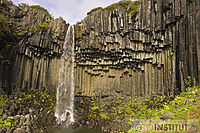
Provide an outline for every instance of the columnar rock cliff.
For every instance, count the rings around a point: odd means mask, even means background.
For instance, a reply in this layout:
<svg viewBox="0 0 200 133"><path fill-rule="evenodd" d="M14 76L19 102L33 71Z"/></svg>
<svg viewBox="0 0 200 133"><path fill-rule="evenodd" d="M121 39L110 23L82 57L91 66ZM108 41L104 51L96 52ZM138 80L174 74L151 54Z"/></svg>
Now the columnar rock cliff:
<svg viewBox="0 0 200 133"><path fill-rule="evenodd" d="M66 103L70 103L70 111L75 113L75 122L74 126L98 128L107 132L127 132L131 126L127 123L129 119L125 113L130 109L121 110L120 106L127 106L120 103L129 103L130 97L145 97L152 96L156 94L165 95L175 94L185 90L187 85L200 84L200 0L153 0L123 1L104 8L98 8L91 10L85 18L80 22L76 23L70 31L70 35L66 36L69 25L61 18L53 19L44 8L34 6L29 6L25 4L18 6L14 5L8 0L0 0L0 96L4 93L11 94L7 100L1 99L8 102L0 108L0 120L4 120L8 116L20 120L20 126L17 125L11 129L4 128L0 132L16 130L31 132L35 131L34 129L40 130L55 126L54 109L56 90L64 89L68 91L57 91L57 107L65 103L59 102L59 98L64 99ZM115 115L107 119L107 114L110 112ZM64 46L64 45L75 41L74 45ZM71 84L71 90L69 91L67 82ZM75 86L75 101L73 97L74 92L73 91ZM116 107L112 101L118 101ZM70 95L70 99L66 102L66 98ZM107 113L101 114L102 109ZM27 118L33 118L30 122ZM130 110L135 108L131 105ZM116 110L117 106L120 107L118 111ZM102 105L102 108L96 109ZM60 56L64 53L64 57ZM72 82L68 79L72 78ZM91 114L95 114L93 118ZM23 119L27 119L26 123ZM33 131L29 130L30 127Z"/></svg>
<svg viewBox="0 0 200 133"><path fill-rule="evenodd" d="M49 16L42 12L31 8L25 5L21 6L9 5L8 7L5 3L5 1L1 1L1 14L7 19L11 26L15 26L16 38L10 45L12 46L2 46L2 49L0 49L0 52L3 56L0 62L0 88L2 88L8 92L20 90L37 89L46 88L55 91L58 84L58 74L60 67L60 57L68 25L62 18L58 18L54 20Z"/></svg>
<svg viewBox="0 0 200 133"><path fill-rule="evenodd" d="M199 73L200 71L200 13L200 0L142 0L139 2L135 2L133 7L129 7L132 4L112 6L104 9L99 8L90 12L87 17L75 25L75 85L76 95L85 96L108 96L112 95L139 96L150 96L157 93L166 94L172 94L184 90L185 86L184 81L189 75L199 83L200 77ZM1 14L10 19L8 24L16 26L16 40L12 41L12 46L1 46L0 51L4 58L1 58L0 65L0 88L9 91L21 89L40 88L49 88L55 90L58 85L58 75L63 44L68 26L64 20L60 18L54 20L49 16L37 10L24 6L16 6L12 5L8 6L1 0Z"/></svg>
<svg viewBox="0 0 200 133"><path fill-rule="evenodd" d="M98 95L103 96L115 95L140 96L149 96L157 93L166 94L173 94L185 89L184 81L189 75L199 83L200 77L200 23L200 0L141 0L141 2L137 2L135 3L139 9L138 13L134 12L134 14L127 12L127 9L119 5L116 9L109 8L103 9L99 8L90 12L86 18L75 25L76 39L76 61L75 82L77 95L90 96Z"/></svg>

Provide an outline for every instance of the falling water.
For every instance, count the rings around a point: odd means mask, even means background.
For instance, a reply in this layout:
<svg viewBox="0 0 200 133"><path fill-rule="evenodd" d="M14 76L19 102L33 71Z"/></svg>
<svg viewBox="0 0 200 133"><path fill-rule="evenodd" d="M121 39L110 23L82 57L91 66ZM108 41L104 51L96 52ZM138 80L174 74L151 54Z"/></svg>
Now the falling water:
<svg viewBox="0 0 200 133"><path fill-rule="evenodd" d="M57 89L57 95L56 108L55 115L57 118L58 125L59 124L63 124L63 122L65 122L67 126L74 122L73 110L74 106L74 27L71 25L72 26L68 27L67 33L66 35L64 44L63 49L63 53L61 59L61 66L59 72L59 83Z"/></svg>

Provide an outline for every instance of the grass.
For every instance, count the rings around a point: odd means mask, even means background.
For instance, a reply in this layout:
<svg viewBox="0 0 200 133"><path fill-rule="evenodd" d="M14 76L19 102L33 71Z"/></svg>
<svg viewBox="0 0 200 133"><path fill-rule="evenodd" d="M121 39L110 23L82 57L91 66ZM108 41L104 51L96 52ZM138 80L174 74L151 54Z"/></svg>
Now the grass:
<svg viewBox="0 0 200 133"><path fill-rule="evenodd" d="M113 10L117 8L118 7L124 8L127 12L129 15L131 13L133 16L137 14L139 11L138 4L139 6L140 0L135 1L127 0L122 0L117 3L115 3L103 9L106 10Z"/></svg>
<svg viewBox="0 0 200 133"><path fill-rule="evenodd" d="M126 102L122 100L123 101L114 101L112 102L112 106L106 107L104 103L100 103L92 101L90 110L89 119L94 119L109 120L111 121L116 120L121 116L125 115L124 119L129 123L131 124L133 120L144 119L151 119L153 120L160 119L164 112L170 112L174 114L169 118L172 120L181 120L196 119L200 120L200 85L198 86L193 86L189 85L190 87L187 88L185 92L180 93L180 95L167 97L165 96L154 96L153 98L149 99L143 99L139 98L131 99L130 100ZM139 132L138 126L134 128L131 128L128 133ZM187 80L186 84L191 84L190 80ZM200 129L200 124L199 122L198 128ZM112 108L109 110L105 109L107 108Z"/></svg>
<svg viewBox="0 0 200 133"><path fill-rule="evenodd" d="M98 7L91 10L91 11L86 14L88 15L99 10L100 10L104 9L102 7Z"/></svg>
<svg viewBox="0 0 200 133"><path fill-rule="evenodd" d="M99 10L103 10L101 11L108 10L113 10L117 8L118 7L124 8L128 14L132 14L132 16L136 15L139 11L138 5L140 4L140 0L135 1L127 0L122 0L118 2L104 8L100 7L95 8L93 9L89 12L86 14L88 15Z"/></svg>

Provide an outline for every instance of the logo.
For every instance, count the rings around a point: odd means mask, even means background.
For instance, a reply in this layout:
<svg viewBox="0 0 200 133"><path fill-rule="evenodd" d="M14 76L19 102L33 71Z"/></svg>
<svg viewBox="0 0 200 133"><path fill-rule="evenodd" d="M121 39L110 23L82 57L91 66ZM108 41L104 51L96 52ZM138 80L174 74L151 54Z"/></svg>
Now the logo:
<svg viewBox="0 0 200 133"><path fill-rule="evenodd" d="M148 120L140 119L135 119L137 120L132 120L132 125L131 131L151 132L151 131L156 132L189 132L187 131L194 132L198 132L198 128L199 120L193 120L195 119L189 120L160 120L162 119L157 120L153 120L147 119Z"/></svg>

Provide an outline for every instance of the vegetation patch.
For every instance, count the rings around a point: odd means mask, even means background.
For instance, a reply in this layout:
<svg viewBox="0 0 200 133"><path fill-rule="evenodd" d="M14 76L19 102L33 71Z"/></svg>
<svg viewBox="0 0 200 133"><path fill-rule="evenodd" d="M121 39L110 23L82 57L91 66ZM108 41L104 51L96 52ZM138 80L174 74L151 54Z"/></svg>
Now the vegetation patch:
<svg viewBox="0 0 200 133"><path fill-rule="evenodd" d="M17 6L19 7L29 7L38 11L39 11L43 12L46 16L50 16L51 18L51 15L48 11L48 10L38 5L34 5L30 6L29 5L25 3L22 3Z"/></svg>
<svg viewBox="0 0 200 133"><path fill-rule="evenodd" d="M2 0L5 5L8 6L12 6L13 4L13 2L11 1L6 0Z"/></svg>
<svg viewBox="0 0 200 133"><path fill-rule="evenodd" d="M34 5L30 6L30 8L43 12L44 14L51 17L51 16L48 11L44 8L38 5Z"/></svg>
<svg viewBox="0 0 200 133"><path fill-rule="evenodd" d="M0 129L2 129L8 127L12 128L16 126L19 126L18 120L14 119L16 116L21 115L30 115L31 119L30 123L32 123L31 127L34 131L38 130L42 130L49 127L49 126L53 126L55 119L54 115L55 109L55 105L56 97L51 94L48 90L42 90L34 89L30 90L30 91L17 94L10 96L0 95L0 107L2 107L2 109L0 109L0 119ZM30 112L31 109L31 114Z"/></svg>
<svg viewBox="0 0 200 133"><path fill-rule="evenodd" d="M15 37L14 26L9 24L9 20L5 17L6 16L0 15L0 43L1 41L0 48L3 44L5 46L6 44L10 42L13 38L14 35Z"/></svg>
<svg viewBox="0 0 200 133"><path fill-rule="evenodd" d="M4 49L8 50L15 44L16 40L16 28L14 24L12 23L10 23L9 19L2 14L1 16L0 14L0 61L3 61L9 64L11 63L9 58L10 57L4 54L6 53L2 51L6 50Z"/></svg>
<svg viewBox="0 0 200 133"><path fill-rule="evenodd" d="M100 10L104 9L102 7L98 7L91 10L91 11L86 14L88 15L99 10Z"/></svg>
<svg viewBox="0 0 200 133"><path fill-rule="evenodd" d="M139 11L138 5L140 4L140 0L133 1L129 0L122 0L117 3L115 3L103 9L104 10L113 10L117 8L118 7L124 8L128 14L131 14L132 16L136 15Z"/></svg>
<svg viewBox="0 0 200 133"><path fill-rule="evenodd" d="M29 32L35 33L39 31L43 31L43 32L49 29L49 23L45 22L44 22L40 25L37 24L35 28L34 29L26 27L28 28L25 29Z"/></svg>
<svg viewBox="0 0 200 133"><path fill-rule="evenodd" d="M7 117L6 119L2 120L0 120L0 129L5 128L6 128L17 125L18 121L16 120L15 122L12 117Z"/></svg>
<svg viewBox="0 0 200 133"><path fill-rule="evenodd" d="M131 125L133 120L147 119L152 120L164 119L179 120L196 119L200 120L200 97L199 99L200 93L200 85L191 87L191 85L189 86L185 92L180 93L180 95L174 96L161 96L157 95L149 99L140 98L136 98L127 100L128 101L120 100L110 101L110 103L106 102L100 102L93 100L91 103L90 111L89 115L89 119L97 120L100 119L104 121L108 121L109 120L111 122L116 121L119 119L124 120ZM127 133L140 132L140 128L136 127L130 127L130 129ZM189 80L186 80L186 84L191 84L191 81L189 77ZM165 116L166 113L170 114L169 116ZM200 122L198 128L200 129Z"/></svg>
<svg viewBox="0 0 200 133"><path fill-rule="evenodd" d="M86 14L88 15L99 10L103 10L101 11L108 10L113 10L117 8L118 7L124 8L128 14L128 15L131 14L133 16L137 14L138 12L139 14L139 9L138 7L140 3L140 0L133 1L129 0L122 0L117 3L115 3L111 5L104 8L100 7L95 8L93 9L89 12Z"/></svg>

